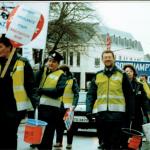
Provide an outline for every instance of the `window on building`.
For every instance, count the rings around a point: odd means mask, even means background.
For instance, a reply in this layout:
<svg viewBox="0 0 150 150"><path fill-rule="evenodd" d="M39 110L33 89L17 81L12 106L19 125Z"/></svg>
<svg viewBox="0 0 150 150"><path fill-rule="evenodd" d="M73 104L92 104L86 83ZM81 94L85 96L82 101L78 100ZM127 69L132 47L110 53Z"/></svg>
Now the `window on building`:
<svg viewBox="0 0 150 150"><path fill-rule="evenodd" d="M125 44L125 40L123 39L121 39L121 45L124 46Z"/></svg>
<svg viewBox="0 0 150 150"><path fill-rule="evenodd" d="M33 55L34 63L36 64L41 62L42 60L42 49L38 50L40 49L33 49Z"/></svg>
<svg viewBox="0 0 150 150"><path fill-rule="evenodd" d="M137 47L137 41L135 39L134 46L136 49Z"/></svg>
<svg viewBox="0 0 150 150"><path fill-rule="evenodd" d="M70 52L70 64L72 67L73 63L73 52Z"/></svg>
<svg viewBox="0 0 150 150"><path fill-rule="evenodd" d="M129 45L127 46L132 47L132 41L133 40L129 39Z"/></svg>
<svg viewBox="0 0 150 150"><path fill-rule="evenodd" d="M117 36L115 39L115 43L117 46L119 42L119 38Z"/></svg>
<svg viewBox="0 0 150 150"><path fill-rule="evenodd" d="M113 35L112 38L112 44L115 43L115 35Z"/></svg>
<svg viewBox="0 0 150 150"><path fill-rule="evenodd" d="M63 55L64 61L63 59L65 65L66 63L66 52L64 50Z"/></svg>
<svg viewBox="0 0 150 150"><path fill-rule="evenodd" d="M95 67L99 67L100 65L100 58L95 58Z"/></svg>
<svg viewBox="0 0 150 150"><path fill-rule="evenodd" d="M121 60L121 56L119 56L118 59Z"/></svg>
<svg viewBox="0 0 150 150"><path fill-rule="evenodd" d="M126 40L126 47L129 47L129 40Z"/></svg>
<svg viewBox="0 0 150 150"><path fill-rule="evenodd" d="M118 40L118 44L121 45L121 39L119 35Z"/></svg>
<svg viewBox="0 0 150 150"><path fill-rule="evenodd" d="M124 38L124 45L126 48L127 44L127 40L128 39Z"/></svg>
<svg viewBox="0 0 150 150"><path fill-rule="evenodd" d="M77 79L77 82L80 88L80 83L81 73L79 72L72 72L74 77Z"/></svg>
<svg viewBox="0 0 150 150"><path fill-rule="evenodd" d="M77 52L77 66L80 66L80 52Z"/></svg>
<svg viewBox="0 0 150 150"><path fill-rule="evenodd" d="M134 47L134 41L131 41L131 44L130 44L133 49Z"/></svg>

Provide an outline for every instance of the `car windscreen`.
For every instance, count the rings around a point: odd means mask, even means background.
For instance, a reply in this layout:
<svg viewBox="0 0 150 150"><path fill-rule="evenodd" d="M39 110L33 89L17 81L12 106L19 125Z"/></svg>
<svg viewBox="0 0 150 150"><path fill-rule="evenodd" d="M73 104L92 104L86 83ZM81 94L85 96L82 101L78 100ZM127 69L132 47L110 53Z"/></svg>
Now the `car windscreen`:
<svg viewBox="0 0 150 150"><path fill-rule="evenodd" d="M78 103L84 103L85 105L86 101L86 96L87 92L79 92L79 98Z"/></svg>

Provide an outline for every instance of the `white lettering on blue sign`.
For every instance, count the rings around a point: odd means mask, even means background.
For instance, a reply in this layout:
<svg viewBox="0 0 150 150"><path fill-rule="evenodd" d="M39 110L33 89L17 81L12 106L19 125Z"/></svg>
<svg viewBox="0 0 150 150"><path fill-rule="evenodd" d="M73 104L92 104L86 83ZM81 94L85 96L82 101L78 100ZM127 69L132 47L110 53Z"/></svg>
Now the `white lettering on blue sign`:
<svg viewBox="0 0 150 150"><path fill-rule="evenodd" d="M138 62L134 61L116 61L116 63L115 63L118 68L122 70L123 67L125 67L123 66L128 64L133 65L137 72L139 76L142 74L146 74L148 77L148 81L150 84L150 62L142 62L136 61Z"/></svg>

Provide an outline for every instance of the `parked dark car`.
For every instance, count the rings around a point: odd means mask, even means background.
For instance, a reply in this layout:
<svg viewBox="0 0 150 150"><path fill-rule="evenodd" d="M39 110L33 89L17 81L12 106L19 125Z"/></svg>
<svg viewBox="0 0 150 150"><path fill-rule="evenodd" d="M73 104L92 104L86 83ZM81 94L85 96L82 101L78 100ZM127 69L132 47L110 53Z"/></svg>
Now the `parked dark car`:
<svg viewBox="0 0 150 150"><path fill-rule="evenodd" d="M80 129L93 129L97 128L95 126L95 119L94 117L89 121L86 116L86 96L87 92L83 91L82 91L80 92L79 93L79 99L77 107L75 109L74 118L75 130L78 131Z"/></svg>

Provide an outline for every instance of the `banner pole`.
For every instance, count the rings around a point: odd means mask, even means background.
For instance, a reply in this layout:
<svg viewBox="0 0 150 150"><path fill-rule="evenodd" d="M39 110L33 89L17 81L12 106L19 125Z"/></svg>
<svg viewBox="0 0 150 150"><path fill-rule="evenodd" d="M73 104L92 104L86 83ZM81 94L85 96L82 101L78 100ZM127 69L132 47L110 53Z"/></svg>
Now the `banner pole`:
<svg viewBox="0 0 150 150"><path fill-rule="evenodd" d="M16 50L16 48L14 46L13 48L6 63L4 68L2 72L0 77L3 78L4 78L5 75L9 66L14 54Z"/></svg>

